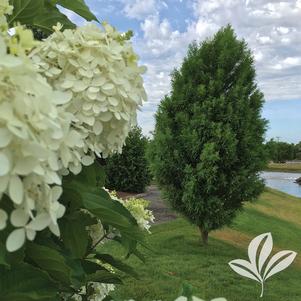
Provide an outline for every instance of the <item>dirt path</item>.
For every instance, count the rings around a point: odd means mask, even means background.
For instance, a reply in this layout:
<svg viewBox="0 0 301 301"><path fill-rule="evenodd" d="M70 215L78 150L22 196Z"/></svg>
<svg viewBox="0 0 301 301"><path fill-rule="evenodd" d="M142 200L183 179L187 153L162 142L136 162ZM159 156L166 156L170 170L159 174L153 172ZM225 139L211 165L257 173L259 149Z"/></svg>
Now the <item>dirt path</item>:
<svg viewBox="0 0 301 301"><path fill-rule="evenodd" d="M155 224L159 224L165 222L175 219L177 217L176 213L171 210L164 202L162 199L159 189L154 185L150 185L147 189L145 193L139 194L131 194L120 192L118 194L120 197L125 198L134 197L138 198L140 197L145 199L149 201L150 203L149 209L152 210L155 217Z"/></svg>

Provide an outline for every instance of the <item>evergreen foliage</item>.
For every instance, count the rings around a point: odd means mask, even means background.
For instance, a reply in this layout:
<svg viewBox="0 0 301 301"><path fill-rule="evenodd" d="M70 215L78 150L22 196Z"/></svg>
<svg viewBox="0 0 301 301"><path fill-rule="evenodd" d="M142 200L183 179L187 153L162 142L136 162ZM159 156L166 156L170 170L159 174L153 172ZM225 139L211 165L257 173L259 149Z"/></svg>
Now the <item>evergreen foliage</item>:
<svg viewBox="0 0 301 301"><path fill-rule="evenodd" d="M209 232L230 223L234 217L237 210L241 209L244 202L253 200L257 197L264 187L258 173L265 167L264 135L266 130L266 122L261 116L261 111L265 98L256 86L254 61L245 41L239 41L230 25L217 32L213 38L205 41L199 45L195 43L191 44L186 57L180 69L173 72L171 93L163 99L156 114L156 125L150 157L152 158L152 170L166 198L174 209L181 213L200 228L204 243L207 243Z"/></svg>
<svg viewBox="0 0 301 301"><path fill-rule="evenodd" d="M107 178L106 187L112 190L115 190L127 192L135 192L139 193L144 192L146 187L150 182L151 178L146 157L146 150L148 142L147 138L143 136L142 132L140 127L134 127L127 138L121 154L116 154L106 160L106 166L105 166Z"/></svg>

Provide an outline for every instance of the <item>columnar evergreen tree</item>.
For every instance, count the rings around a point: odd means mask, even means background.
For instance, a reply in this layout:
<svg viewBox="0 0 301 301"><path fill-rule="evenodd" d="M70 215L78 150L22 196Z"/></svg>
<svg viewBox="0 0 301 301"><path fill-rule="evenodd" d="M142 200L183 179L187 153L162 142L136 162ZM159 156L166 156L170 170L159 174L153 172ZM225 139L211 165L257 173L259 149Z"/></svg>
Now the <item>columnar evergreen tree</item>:
<svg viewBox="0 0 301 301"><path fill-rule="evenodd" d="M255 71L253 57L245 41L238 40L230 25L217 32L213 38L205 41L199 45L195 43L191 44L186 57L180 69L173 72L171 93L163 99L156 114L156 124L152 149L152 169L164 196L175 210L181 213L200 228L203 241L207 243L209 232L230 223L238 209L242 208L243 202L255 199L263 189L263 183L258 173L265 165L265 157L263 144L266 127L266 122L261 116L261 111L264 101L264 97L257 87L255 80Z"/></svg>
<svg viewBox="0 0 301 301"><path fill-rule="evenodd" d="M128 192L137 192L139 193L144 192L151 179L148 163L146 157L146 150L148 142L147 138L143 135L140 127L134 127L130 132L128 137L127 137L121 154L116 154L107 159L105 163L106 177L106 187L110 189Z"/></svg>

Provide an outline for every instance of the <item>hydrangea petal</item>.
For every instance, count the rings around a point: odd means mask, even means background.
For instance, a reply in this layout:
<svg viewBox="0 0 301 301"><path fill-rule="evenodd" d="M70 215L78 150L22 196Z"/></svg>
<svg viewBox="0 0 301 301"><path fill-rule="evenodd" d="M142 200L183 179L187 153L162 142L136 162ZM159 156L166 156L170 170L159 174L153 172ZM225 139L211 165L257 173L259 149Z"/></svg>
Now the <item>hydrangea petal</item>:
<svg viewBox="0 0 301 301"><path fill-rule="evenodd" d="M6 147L11 141L12 139L12 134L5 128L0 128L0 148Z"/></svg>
<svg viewBox="0 0 301 301"><path fill-rule="evenodd" d="M28 224L26 228L29 229L37 231L40 231L44 229L49 226L50 222L51 222L49 214L45 213L41 213L43 214L40 214L36 217Z"/></svg>
<svg viewBox="0 0 301 301"><path fill-rule="evenodd" d="M56 225L52 223L49 225L49 227L50 231L55 235L58 237L60 236L60 230L58 226L59 225Z"/></svg>
<svg viewBox="0 0 301 301"><path fill-rule="evenodd" d="M20 204L22 203L24 193L23 184L21 180L18 176L12 176L9 182L9 195L13 202L19 205Z"/></svg>
<svg viewBox="0 0 301 301"><path fill-rule="evenodd" d="M7 188L9 181L9 176L1 176L0 179L0 193L3 193Z"/></svg>
<svg viewBox="0 0 301 301"><path fill-rule="evenodd" d="M36 158L32 157L24 157L26 158L21 158L18 160L14 169L14 173L16 173L20 175L27 175L33 171L37 165L38 163Z"/></svg>
<svg viewBox="0 0 301 301"><path fill-rule="evenodd" d="M10 168L10 162L8 158L4 153L0 152L0 176L4 176L5 175L9 172Z"/></svg>
<svg viewBox="0 0 301 301"><path fill-rule="evenodd" d="M94 160L94 158L90 156L85 156L81 159L83 160L81 161L84 166L88 166L92 164L93 164Z"/></svg>
<svg viewBox="0 0 301 301"><path fill-rule="evenodd" d="M36 231L35 231L31 229L26 229L26 235L28 239L28 240L33 241L35 239L36 235Z"/></svg>
<svg viewBox="0 0 301 301"><path fill-rule="evenodd" d="M10 233L10 234L7 239L6 244L6 248L9 252L13 252L21 248L25 242L25 229L23 228L19 229L16 229Z"/></svg>
<svg viewBox="0 0 301 301"><path fill-rule="evenodd" d="M16 210L12 211L10 218L11 224L16 227L24 227L27 223L29 219L29 218L28 214L25 213L23 209L19 208L20 209L14 209Z"/></svg>

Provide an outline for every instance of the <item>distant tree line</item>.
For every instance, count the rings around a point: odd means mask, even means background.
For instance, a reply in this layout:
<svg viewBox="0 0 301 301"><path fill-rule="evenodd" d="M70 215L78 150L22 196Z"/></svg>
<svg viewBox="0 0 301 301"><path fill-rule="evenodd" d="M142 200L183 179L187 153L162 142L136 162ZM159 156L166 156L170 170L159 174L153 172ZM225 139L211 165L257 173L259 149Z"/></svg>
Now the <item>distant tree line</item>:
<svg viewBox="0 0 301 301"><path fill-rule="evenodd" d="M284 142L282 141L277 141L274 139L270 139L265 145L268 157L269 160L274 162L279 163L291 160L301 160L301 140L298 144Z"/></svg>

